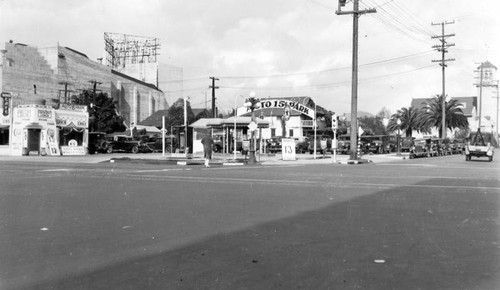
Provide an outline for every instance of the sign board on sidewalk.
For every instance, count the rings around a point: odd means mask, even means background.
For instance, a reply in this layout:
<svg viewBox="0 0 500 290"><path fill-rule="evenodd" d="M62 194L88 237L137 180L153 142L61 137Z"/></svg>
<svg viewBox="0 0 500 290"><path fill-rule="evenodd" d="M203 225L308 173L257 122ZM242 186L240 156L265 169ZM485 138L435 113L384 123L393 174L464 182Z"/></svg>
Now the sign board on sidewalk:
<svg viewBox="0 0 500 290"><path fill-rule="evenodd" d="M286 138L282 139L282 160L285 161L292 161L296 160L295 142L294 139L284 139Z"/></svg>
<svg viewBox="0 0 500 290"><path fill-rule="evenodd" d="M250 149L250 140L243 140L242 143L242 149L245 151L249 151Z"/></svg>

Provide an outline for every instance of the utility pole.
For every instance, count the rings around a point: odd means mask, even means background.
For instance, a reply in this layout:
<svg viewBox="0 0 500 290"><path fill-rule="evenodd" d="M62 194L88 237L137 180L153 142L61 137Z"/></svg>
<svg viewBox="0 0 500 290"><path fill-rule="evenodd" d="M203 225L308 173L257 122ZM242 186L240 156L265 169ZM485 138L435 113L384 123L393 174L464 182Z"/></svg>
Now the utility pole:
<svg viewBox="0 0 500 290"><path fill-rule="evenodd" d="M479 111L478 129L479 131L481 127L482 111L482 90L484 85L483 82L483 63L481 63L480 66L480 80L478 85L479 87L479 105L478 103Z"/></svg>
<svg viewBox="0 0 500 290"><path fill-rule="evenodd" d="M335 13L338 15L346 15L353 14L353 31L352 66L352 77L351 100L351 118L350 147L350 160L358 160L357 147L357 130L358 132L357 124L357 120L358 78L358 18L362 15L368 13L376 13L376 9L369 9L359 10L359 0L353 0L353 11L341 11L341 7L345 6L347 0L339 0L338 5L338 9Z"/></svg>
<svg viewBox="0 0 500 290"><path fill-rule="evenodd" d="M450 24L454 24L454 21L450 22L445 21L440 23L431 23L431 25L441 25L442 30L441 35L431 36L432 39L438 38L442 44L431 46L441 53L442 57L441 60L432 60L432 62L439 62L439 64L442 68L442 130L442 134L441 138L446 138L446 118L445 114L446 108L445 109L446 104L445 85L445 72L446 62L450 61L454 61L456 59L445 59L445 55L448 51L447 48L456 45L451 43L449 45L446 41L446 38L451 37L456 35L454 34L450 34L446 35L444 29L445 25Z"/></svg>
<svg viewBox="0 0 500 290"><path fill-rule="evenodd" d="M93 93L95 96L96 92L97 84L100 84L98 85L102 84L102 83L95 80L90 80L92 81L88 81L93 84Z"/></svg>
<svg viewBox="0 0 500 290"><path fill-rule="evenodd" d="M68 92L73 92L68 90L68 85L71 83L65 82L59 82L59 84L64 85L64 103L68 103L69 99L68 101ZM60 104L60 101L59 102Z"/></svg>
<svg viewBox="0 0 500 290"><path fill-rule="evenodd" d="M219 79L214 77L210 77L210 78L212 81L212 85L208 87L212 89L212 108L213 118L215 118L217 117L216 112L215 99L215 90L220 88L217 86L215 86L215 81L218 81Z"/></svg>
<svg viewBox="0 0 500 290"><path fill-rule="evenodd" d="M496 98L496 118L495 127L496 127L495 134L498 141L499 125L498 127L499 117L499 113L498 115L499 107L499 80L497 80L496 86L496 97L493 98Z"/></svg>

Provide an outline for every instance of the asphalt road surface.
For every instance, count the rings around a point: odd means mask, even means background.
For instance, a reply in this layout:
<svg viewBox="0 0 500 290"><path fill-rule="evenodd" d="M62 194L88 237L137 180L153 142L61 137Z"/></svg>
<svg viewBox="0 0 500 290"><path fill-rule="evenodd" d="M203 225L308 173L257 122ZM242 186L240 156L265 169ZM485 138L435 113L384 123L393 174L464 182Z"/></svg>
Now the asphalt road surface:
<svg viewBox="0 0 500 290"><path fill-rule="evenodd" d="M500 241L499 228L500 162L479 160L467 163L462 155L456 155L386 163L351 165L332 164L228 167L174 166L122 163L80 164L23 162L8 161L0 163L0 289L306 289L500 289Z"/></svg>

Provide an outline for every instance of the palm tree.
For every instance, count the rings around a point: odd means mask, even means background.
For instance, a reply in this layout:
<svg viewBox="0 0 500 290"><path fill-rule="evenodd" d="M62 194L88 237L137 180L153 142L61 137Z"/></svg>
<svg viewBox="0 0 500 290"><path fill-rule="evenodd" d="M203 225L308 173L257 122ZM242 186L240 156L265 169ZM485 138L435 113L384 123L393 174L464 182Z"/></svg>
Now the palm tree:
<svg viewBox="0 0 500 290"><path fill-rule="evenodd" d="M425 108L422 115L420 126L429 129L433 127L437 128L439 131L439 136L442 137L443 136L442 127L442 96L438 95L437 96L425 102ZM452 130L456 128L463 129L468 128L469 124L467 118L464 114L461 108L462 106L457 100L453 99L449 101L445 102L445 124L446 128Z"/></svg>
<svg viewBox="0 0 500 290"><path fill-rule="evenodd" d="M419 131L426 131L420 126L421 122L420 123L421 111L413 106L407 108L403 107L390 117L387 127L387 132L393 132L399 130L404 131L406 137L412 137L413 130ZM400 120L400 124L398 126L398 120Z"/></svg>

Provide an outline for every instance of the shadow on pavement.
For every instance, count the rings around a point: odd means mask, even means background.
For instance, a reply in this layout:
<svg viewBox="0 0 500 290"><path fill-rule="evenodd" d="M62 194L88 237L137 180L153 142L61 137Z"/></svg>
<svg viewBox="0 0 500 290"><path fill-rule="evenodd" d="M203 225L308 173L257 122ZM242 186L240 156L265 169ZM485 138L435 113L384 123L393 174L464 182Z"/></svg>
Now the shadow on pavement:
<svg viewBox="0 0 500 290"><path fill-rule="evenodd" d="M68 277L33 287L37 289L500 289L499 211L498 183L494 189L459 189L451 192L445 187L430 187L426 193L419 193L412 187L400 187L330 205L320 209L233 232L219 234L187 246L153 255L130 260L75 277ZM426 180L425 184L444 184L438 180Z"/></svg>

